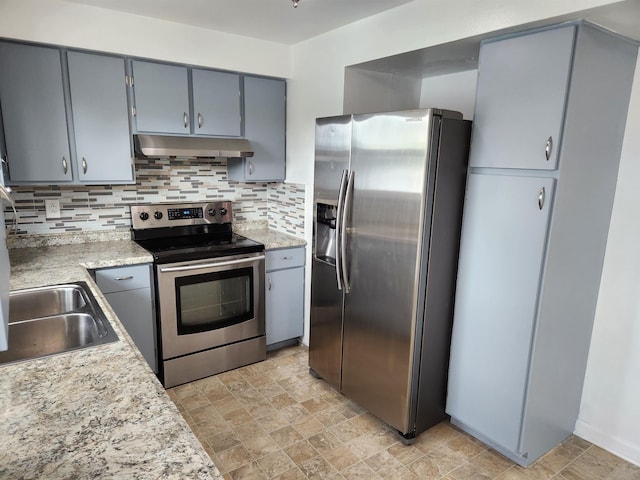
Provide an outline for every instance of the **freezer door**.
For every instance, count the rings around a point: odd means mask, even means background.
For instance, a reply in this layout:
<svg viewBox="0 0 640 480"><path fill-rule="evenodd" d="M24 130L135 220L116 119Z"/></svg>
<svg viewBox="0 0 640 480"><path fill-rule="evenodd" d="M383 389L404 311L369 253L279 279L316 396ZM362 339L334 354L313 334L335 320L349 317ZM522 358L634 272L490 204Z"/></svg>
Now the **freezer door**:
<svg viewBox="0 0 640 480"><path fill-rule="evenodd" d="M338 117L323 118L316 121L316 159L315 168L313 256L312 267L309 361L309 366L318 375L337 388L340 388L342 356L342 330L343 292L339 275L340 259L338 248L338 231L340 226L339 211L343 202L339 199L341 180L346 177L351 155L351 115Z"/></svg>
<svg viewBox="0 0 640 480"><path fill-rule="evenodd" d="M345 297L342 385L343 393L392 426L404 433L409 432L411 393L413 389L415 341L417 319L421 317L419 304L424 305L424 266L422 262L422 245L425 217L429 217L430 201L422 200L434 194L429 186L436 173L429 169L430 134L435 122L430 110L411 111L371 115L358 115L354 117L351 170L353 174L353 183L346 203L350 215L347 224L347 254L344 259L348 273L345 283L349 292Z"/></svg>
<svg viewBox="0 0 640 480"><path fill-rule="evenodd" d="M314 200L331 202L337 204L340 181L343 170L348 170L351 155L352 115L343 116L320 118L316 120L314 187Z"/></svg>

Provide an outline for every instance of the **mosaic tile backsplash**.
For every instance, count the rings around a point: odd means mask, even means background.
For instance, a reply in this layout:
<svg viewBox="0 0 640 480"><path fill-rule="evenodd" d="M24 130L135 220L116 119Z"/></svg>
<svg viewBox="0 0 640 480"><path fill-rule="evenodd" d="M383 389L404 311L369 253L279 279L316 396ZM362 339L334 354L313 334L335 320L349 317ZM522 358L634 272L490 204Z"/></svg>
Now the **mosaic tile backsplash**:
<svg viewBox="0 0 640 480"><path fill-rule="evenodd" d="M139 203L168 202L181 202L226 199L234 203L234 222L263 222L273 229L298 236L304 236L304 211L305 185L278 183L250 184L227 181L226 159L205 160L201 159L136 159L136 173L137 181L136 185L66 186L16 186L12 188L17 214L17 234L46 234L72 232L94 232L104 230L130 229L131 225L129 205ZM59 199L62 217L58 219L46 219L45 201L49 199ZM6 224L11 227L14 223L13 210L5 209Z"/></svg>

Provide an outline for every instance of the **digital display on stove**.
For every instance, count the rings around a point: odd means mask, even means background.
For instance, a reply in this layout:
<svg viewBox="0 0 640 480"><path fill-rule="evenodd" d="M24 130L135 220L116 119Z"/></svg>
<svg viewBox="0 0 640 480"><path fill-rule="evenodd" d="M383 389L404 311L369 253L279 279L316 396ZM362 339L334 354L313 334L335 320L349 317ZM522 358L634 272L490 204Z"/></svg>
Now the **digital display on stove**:
<svg viewBox="0 0 640 480"><path fill-rule="evenodd" d="M168 219L171 220L194 219L199 218L203 218L203 209L200 207L196 207L192 208L171 208L167 210Z"/></svg>

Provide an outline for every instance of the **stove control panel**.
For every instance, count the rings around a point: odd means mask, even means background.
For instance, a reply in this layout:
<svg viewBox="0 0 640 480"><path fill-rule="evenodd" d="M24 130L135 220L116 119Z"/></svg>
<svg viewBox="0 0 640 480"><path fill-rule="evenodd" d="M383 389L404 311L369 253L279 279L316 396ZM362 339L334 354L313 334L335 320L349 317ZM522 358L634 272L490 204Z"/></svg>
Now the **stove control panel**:
<svg viewBox="0 0 640 480"><path fill-rule="evenodd" d="M232 207L230 201L216 201L205 203L163 204L151 204L131 205L131 211L132 225L134 230L191 225L220 224L232 223Z"/></svg>

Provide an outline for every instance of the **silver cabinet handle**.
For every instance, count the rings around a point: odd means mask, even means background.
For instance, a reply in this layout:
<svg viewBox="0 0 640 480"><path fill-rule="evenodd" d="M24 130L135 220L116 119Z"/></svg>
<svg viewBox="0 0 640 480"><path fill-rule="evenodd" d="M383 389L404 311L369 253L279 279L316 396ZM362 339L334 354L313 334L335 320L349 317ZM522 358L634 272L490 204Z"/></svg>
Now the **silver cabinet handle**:
<svg viewBox="0 0 640 480"><path fill-rule="evenodd" d="M283 260L289 260L294 258L291 256L284 256L280 258Z"/></svg>
<svg viewBox="0 0 640 480"><path fill-rule="evenodd" d="M270 276L268 279L268 290L271 291L272 289L272 281Z"/></svg>
<svg viewBox="0 0 640 480"><path fill-rule="evenodd" d="M63 155L62 160L63 173L66 175L68 170L68 164L66 159Z"/></svg>
<svg viewBox="0 0 640 480"><path fill-rule="evenodd" d="M184 128L186 128L188 127L188 123L189 119L188 114L185 112L183 112L183 116Z"/></svg>
<svg viewBox="0 0 640 480"><path fill-rule="evenodd" d="M545 195L545 189L546 188L542 187L539 192L538 199L538 206L541 211L544 205Z"/></svg>
<svg viewBox="0 0 640 480"><path fill-rule="evenodd" d="M86 157L82 157L82 163L83 173L86 174L87 172L88 167L87 162L85 158Z"/></svg>
<svg viewBox="0 0 640 480"><path fill-rule="evenodd" d="M249 171L249 175L252 175L254 170L253 164L250 160L248 163L249 163L248 169Z"/></svg>
<svg viewBox="0 0 640 480"><path fill-rule="evenodd" d="M201 113L199 111L198 116L198 128L202 128L203 122L203 117Z"/></svg>
<svg viewBox="0 0 640 480"><path fill-rule="evenodd" d="M551 153L553 145L553 141L552 136L549 136L549 137L546 143L545 150L545 156L547 161L549 161L551 156Z"/></svg>
<svg viewBox="0 0 640 480"><path fill-rule="evenodd" d="M117 281L122 281L129 280L134 278L133 275L128 275L130 276L120 277L115 277L114 279Z"/></svg>

